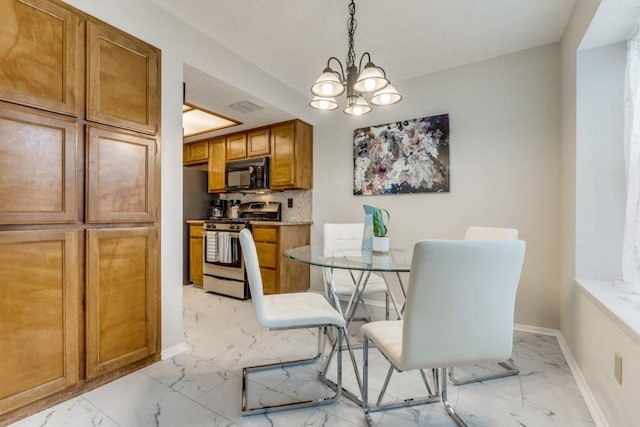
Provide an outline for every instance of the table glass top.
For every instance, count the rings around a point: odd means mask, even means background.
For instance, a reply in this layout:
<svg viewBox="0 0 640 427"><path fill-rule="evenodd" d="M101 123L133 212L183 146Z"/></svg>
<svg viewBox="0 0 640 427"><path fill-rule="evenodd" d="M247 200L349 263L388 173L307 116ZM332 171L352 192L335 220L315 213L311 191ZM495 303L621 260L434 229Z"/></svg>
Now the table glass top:
<svg viewBox="0 0 640 427"><path fill-rule="evenodd" d="M388 254L380 255L374 254L370 251L348 250L339 250L325 256L322 245L313 245L294 248L285 251L284 256L289 259L303 263L312 265L342 269L373 271L386 272L410 272L412 252L400 249L390 249Z"/></svg>

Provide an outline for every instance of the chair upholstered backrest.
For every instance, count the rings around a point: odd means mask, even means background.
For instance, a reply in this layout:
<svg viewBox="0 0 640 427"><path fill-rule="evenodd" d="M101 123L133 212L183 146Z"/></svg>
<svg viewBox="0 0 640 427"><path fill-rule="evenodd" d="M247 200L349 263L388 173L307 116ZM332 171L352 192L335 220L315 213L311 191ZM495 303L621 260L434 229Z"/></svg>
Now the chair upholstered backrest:
<svg viewBox="0 0 640 427"><path fill-rule="evenodd" d="M478 226L471 226L466 229L464 240L513 240L518 238L518 230L513 228L488 227Z"/></svg>
<svg viewBox="0 0 640 427"><path fill-rule="evenodd" d="M525 242L519 240L472 241L423 240L416 243L414 248L403 327L402 356L400 369L404 370L425 367L450 367L490 361L503 361L511 358L515 298L524 258Z"/></svg>
<svg viewBox="0 0 640 427"><path fill-rule="evenodd" d="M259 322L264 326L264 319L263 286L255 243L251 233L248 229L244 229L239 232L239 237L243 256L253 304L255 312Z"/></svg>
<svg viewBox="0 0 640 427"><path fill-rule="evenodd" d="M360 251L364 232L364 223L324 223L324 243L323 250L324 256L332 256L335 251Z"/></svg>

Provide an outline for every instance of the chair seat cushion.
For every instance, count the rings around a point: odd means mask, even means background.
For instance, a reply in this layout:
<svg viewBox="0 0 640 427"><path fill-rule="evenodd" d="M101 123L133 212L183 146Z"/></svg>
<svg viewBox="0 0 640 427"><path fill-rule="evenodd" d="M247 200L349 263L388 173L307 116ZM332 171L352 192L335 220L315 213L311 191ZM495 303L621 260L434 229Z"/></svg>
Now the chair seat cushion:
<svg viewBox="0 0 640 427"><path fill-rule="evenodd" d="M340 327L345 326L345 321L341 314L333 308L325 298L320 294L309 292L303 292L299 293L294 293L271 295L265 295L263 301L264 307L262 323L265 327L272 329L287 328L296 328L315 327L323 325L334 325Z"/></svg>
<svg viewBox="0 0 640 427"><path fill-rule="evenodd" d="M373 342L376 346L394 366L401 370L405 370L401 363L403 332L403 323L400 319L395 321L377 321L364 324L361 328L362 333L367 335Z"/></svg>
<svg viewBox="0 0 640 427"><path fill-rule="evenodd" d="M351 295L355 289L355 285L351 276L348 270L340 269L333 269L333 277L337 295ZM384 278L376 274L371 273L368 279L366 287L363 293L366 295L376 293L389 292ZM355 278L360 272L354 271Z"/></svg>

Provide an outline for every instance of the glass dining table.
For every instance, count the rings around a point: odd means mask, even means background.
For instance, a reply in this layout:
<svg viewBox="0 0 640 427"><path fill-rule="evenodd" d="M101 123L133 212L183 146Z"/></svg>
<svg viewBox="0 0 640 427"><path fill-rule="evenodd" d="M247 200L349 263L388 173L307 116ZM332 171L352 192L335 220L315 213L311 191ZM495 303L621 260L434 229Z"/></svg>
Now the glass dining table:
<svg viewBox="0 0 640 427"><path fill-rule="evenodd" d="M339 311L343 313L333 280L333 269L339 269L350 270L353 274L355 288L351 296L344 315L348 327L355 316L358 301L362 301L361 297L371 273L381 273L385 279L391 300L398 317L401 318L404 304L400 306L389 285L386 274L395 274L402 293L403 303L406 298L406 291L400 274L410 272L412 252L400 249L391 249L385 254L375 254L371 251L350 250L339 250L326 254L322 245L317 244L289 249L284 252L284 257L290 260L323 268L327 278L325 285L326 296ZM360 396L343 388L343 395L361 405L362 383L355 361L351 345L348 346L360 391ZM337 387L336 383L330 380L326 376L330 360L336 349L334 344L328 361L321 371L321 380L333 388Z"/></svg>
<svg viewBox="0 0 640 427"><path fill-rule="evenodd" d="M333 284L332 275L333 269L343 269L358 273L354 277L355 290L351 296L346 312L345 318L349 324L355 313L356 303L361 297L371 273L381 273L385 278L392 302L397 313L401 317L402 310L393 294L386 279L385 273L395 274L404 300L406 293L401 274L410 272L412 252L401 249L390 249L388 253L382 254L376 254L369 250L337 250L327 254L321 244L312 245L293 248L285 251L284 256L290 260L316 266L323 267L329 278L328 282ZM334 301L341 312L340 306L337 302L336 288L326 289L328 298Z"/></svg>

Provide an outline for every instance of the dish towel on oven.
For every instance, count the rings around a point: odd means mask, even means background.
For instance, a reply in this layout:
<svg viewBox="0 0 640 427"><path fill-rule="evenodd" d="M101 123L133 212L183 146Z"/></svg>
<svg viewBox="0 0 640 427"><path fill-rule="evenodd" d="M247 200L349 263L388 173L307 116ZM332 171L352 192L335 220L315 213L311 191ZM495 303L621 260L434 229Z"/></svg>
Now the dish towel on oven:
<svg viewBox="0 0 640 427"><path fill-rule="evenodd" d="M205 256L206 262L214 263L219 261L218 238L218 232L206 231L206 243Z"/></svg>
<svg viewBox="0 0 640 427"><path fill-rule="evenodd" d="M229 232L218 232L218 244L219 258L219 262L222 263L228 264L233 262L231 243L231 237Z"/></svg>

